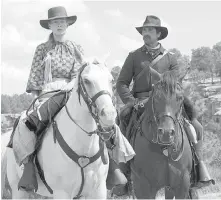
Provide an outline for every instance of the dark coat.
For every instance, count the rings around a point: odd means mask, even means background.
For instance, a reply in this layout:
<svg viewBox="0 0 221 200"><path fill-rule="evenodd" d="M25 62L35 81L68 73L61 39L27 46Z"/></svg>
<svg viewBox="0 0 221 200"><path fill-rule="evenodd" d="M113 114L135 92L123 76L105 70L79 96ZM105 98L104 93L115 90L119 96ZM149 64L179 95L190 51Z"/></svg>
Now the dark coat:
<svg viewBox="0 0 221 200"><path fill-rule="evenodd" d="M140 48L134 51L129 53L122 68L116 84L117 91L120 97L124 104L126 104L129 102L134 102L137 93L149 92L152 88L152 83L150 77L150 73L147 69L146 74L144 73L136 83L134 83L133 90L133 92L131 92L129 87L131 83L143 68L151 63L153 59L149 53L148 53L146 48L145 45ZM176 74L178 71L178 65L177 60L173 54L169 52L162 58L157 62L153 68L154 69L160 73L163 73L169 70L173 70ZM161 46L160 50L160 54L162 54L166 50Z"/></svg>

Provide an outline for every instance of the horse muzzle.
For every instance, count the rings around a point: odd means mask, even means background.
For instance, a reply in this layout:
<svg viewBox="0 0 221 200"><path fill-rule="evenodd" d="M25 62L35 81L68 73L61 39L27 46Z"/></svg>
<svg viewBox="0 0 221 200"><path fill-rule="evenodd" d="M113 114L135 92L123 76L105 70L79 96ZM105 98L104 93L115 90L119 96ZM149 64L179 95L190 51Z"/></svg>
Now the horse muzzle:
<svg viewBox="0 0 221 200"><path fill-rule="evenodd" d="M173 128L169 129L158 128L158 140L159 144L168 145L172 145L174 143L175 135L175 130Z"/></svg>
<svg viewBox="0 0 221 200"><path fill-rule="evenodd" d="M115 123L116 118L117 114L116 109L114 107L108 106L110 107L104 107L101 111L99 115L100 122L101 126L105 128L105 127L109 127L114 125Z"/></svg>

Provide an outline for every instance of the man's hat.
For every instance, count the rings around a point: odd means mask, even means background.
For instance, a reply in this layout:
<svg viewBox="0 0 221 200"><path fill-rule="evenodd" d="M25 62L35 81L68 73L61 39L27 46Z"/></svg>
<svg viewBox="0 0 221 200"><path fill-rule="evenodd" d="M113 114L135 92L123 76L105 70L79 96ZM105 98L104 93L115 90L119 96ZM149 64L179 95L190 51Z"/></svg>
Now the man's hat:
<svg viewBox="0 0 221 200"><path fill-rule="evenodd" d="M143 26L144 27L154 27L158 29L161 33L160 38L159 36L158 40L161 40L167 37L168 33L168 29L165 27L161 26L161 21L158 17L150 15L151 16L147 16L143 24L144 25L140 27L136 27L137 31L142 35Z"/></svg>
<svg viewBox="0 0 221 200"><path fill-rule="evenodd" d="M40 24L43 28L48 29L49 29L48 23L50 20L64 18L66 19L69 26L73 24L74 24L77 19L77 16L67 16L67 13L65 8L61 6L57 7L54 7L49 9L48 12L48 19L44 20L40 20Z"/></svg>

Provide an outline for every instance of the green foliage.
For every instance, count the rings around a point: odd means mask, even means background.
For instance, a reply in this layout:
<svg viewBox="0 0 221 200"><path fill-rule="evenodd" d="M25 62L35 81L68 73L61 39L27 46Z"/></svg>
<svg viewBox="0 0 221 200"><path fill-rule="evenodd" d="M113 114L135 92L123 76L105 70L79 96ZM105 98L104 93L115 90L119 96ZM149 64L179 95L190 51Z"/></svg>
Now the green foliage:
<svg viewBox="0 0 221 200"><path fill-rule="evenodd" d="M221 42L218 42L218 43L214 45L212 51L214 59L215 65L215 72L219 77L220 75L220 82L221 80Z"/></svg>
<svg viewBox="0 0 221 200"><path fill-rule="evenodd" d="M214 73L220 76L220 81L221 79L221 42L215 44L211 50L209 47L202 47L195 49L192 50L191 67L192 70L198 70L199 72L203 72L205 75L209 73L212 79L212 83L213 83ZM202 78L202 73L201 76ZM198 79L200 78L199 76Z"/></svg>
<svg viewBox="0 0 221 200"><path fill-rule="evenodd" d="M33 100L33 96L32 96L28 94L24 93L20 95L18 95L16 94L12 96L6 95L1 95L1 114L12 113L19 113L28 108Z"/></svg>
<svg viewBox="0 0 221 200"><path fill-rule="evenodd" d="M210 48L208 47L199 47L201 48L193 49L192 51L192 55L191 64L192 68L199 69L197 70L206 72L211 71L211 69L213 66L213 61L212 52Z"/></svg>

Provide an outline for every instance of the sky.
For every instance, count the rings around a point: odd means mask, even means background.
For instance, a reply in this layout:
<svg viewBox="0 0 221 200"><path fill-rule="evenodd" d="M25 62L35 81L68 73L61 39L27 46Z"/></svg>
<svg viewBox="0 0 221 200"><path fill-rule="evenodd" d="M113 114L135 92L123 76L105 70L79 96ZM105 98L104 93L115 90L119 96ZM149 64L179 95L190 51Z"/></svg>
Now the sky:
<svg viewBox="0 0 221 200"><path fill-rule="evenodd" d="M143 45L142 36L136 31L135 27L142 25L147 15L156 15L161 19L162 25L167 27L169 31L168 37L161 41L162 45L167 49L176 48L180 50L182 54L191 55L191 49L195 49L202 46L207 46L211 47L221 40L221 2L191 1L85 1L63 0L1 0L1 7L1 93L11 95L25 92L27 82L34 53L37 45L46 41L51 31L42 28L38 21L42 19L47 19L47 12L49 8L56 6L63 6L66 8L68 15L77 15L77 19L76 23L68 28L67 33L67 38L81 45L87 58L96 57L105 62L110 69L117 65L122 66L129 52L139 48Z"/></svg>

